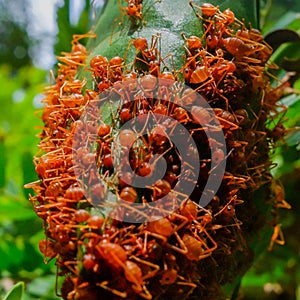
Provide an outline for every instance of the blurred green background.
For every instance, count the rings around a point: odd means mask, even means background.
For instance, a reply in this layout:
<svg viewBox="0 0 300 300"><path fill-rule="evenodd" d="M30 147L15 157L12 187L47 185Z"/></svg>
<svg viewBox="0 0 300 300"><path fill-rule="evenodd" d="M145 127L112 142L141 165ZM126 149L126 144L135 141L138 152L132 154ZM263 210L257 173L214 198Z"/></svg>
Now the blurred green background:
<svg viewBox="0 0 300 300"><path fill-rule="evenodd" d="M38 241L43 238L42 222L35 216L28 198L30 191L23 188L24 184L37 180L32 159L37 152L38 139L36 135L41 131L42 124L38 117L42 105L41 101L43 89L50 81L49 69L55 70L55 55L59 55L61 51L69 51L72 34L88 32L103 2L94 1L92 6L89 0L18 0L10 1L0 0L0 80L1 84L0 95L1 108L0 113L0 299L16 282L25 281L25 293L23 299L58 299L55 295L55 266L53 261L46 265L38 249ZM274 171L274 176L282 181L286 189L286 199L292 206L292 210L281 212L281 221L286 241L286 246L275 246L272 252L263 253L243 280L239 299L277 299L300 300L300 235L298 230L300 226L300 167L300 134L293 132L274 155L274 159L279 165ZM296 0L269 0L260 2L260 23L264 36L276 29L288 28L300 32L300 2ZM300 81L298 77L300 70L300 43L287 43L279 48L273 56L274 62L281 64L285 56L293 60L295 93L283 99L283 103L289 106L286 123L288 127L300 126ZM279 71L276 75L280 78L284 74Z"/></svg>

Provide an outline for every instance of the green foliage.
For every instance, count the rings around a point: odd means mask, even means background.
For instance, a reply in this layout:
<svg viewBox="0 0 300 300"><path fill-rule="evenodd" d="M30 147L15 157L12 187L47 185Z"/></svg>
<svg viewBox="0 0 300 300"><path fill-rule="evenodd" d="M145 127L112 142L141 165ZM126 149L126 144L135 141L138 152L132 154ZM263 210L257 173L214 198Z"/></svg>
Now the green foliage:
<svg viewBox="0 0 300 300"><path fill-rule="evenodd" d="M261 11L260 13L261 17L260 24L263 32L266 33L271 31L277 29L287 28L293 24L299 23L299 18L298 14L300 10L300 2L296 0L284 0L286 1L278 0L260 0L261 7ZM299 29L299 26L297 26L292 29Z"/></svg>
<svg viewBox="0 0 300 300"><path fill-rule="evenodd" d="M8 65L0 65L0 79L3 87L0 92L0 97L2 105L0 113L0 147L1 151L0 162L0 203L1 207L0 222L0 278L16 280L30 281L37 276L43 277L54 272L53 267L43 265L43 258L38 249L38 241L43 235L41 229L43 224L37 219L28 199L29 190L23 188L24 184L37 180L32 158L38 151L37 145L38 141L36 135L40 132L42 124L36 116L36 108L34 103L38 105L38 101L33 101L43 90L46 80L46 72L30 66L21 67L15 75L12 67ZM18 288L6 299L16 299ZM55 293L52 285L52 298ZM0 284L0 296L3 291Z"/></svg>
<svg viewBox="0 0 300 300"><path fill-rule="evenodd" d="M279 79L284 80L286 79L286 71L292 72L291 75L292 76L291 81L296 92L287 95L281 99L281 103L283 106L289 109L279 116L287 128L292 128L286 138L286 144L275 154L275 160L279 162L279 167L274 171L278 177L291 172L296 168L300 166L300 157L299 153L300 147L300 117L299 113L300 105L300 69L299 65L300 55L300 40L295 41L282 44L275 52L271 58L273 62L280 67L278 70L271 70L274 75L279 77ZM285 12L276 22L268 21L265 27L268 32L284 28L296 32L299 37L300 31L300 21L299 14L296 10L300 11L299 3L292 9L285 8ZM282 3L278 6L282 8ZM278 9L276 5L274 9Z"/></svg>
<svg viewBox="0 0 300 300"><path fill-rule="evenodd" d="M21 198L20 191L25 179L37 179L32 165L32 155L37 151L37 147L35 146L38 142L36 135L39 132L35 126L42 126L34 114L36 109L33 104L33 99L42 92L45 79L45 72L29 67L20 68L17 75L11 75L12 68L3 64L0 68L0 79L4 88L0 92L0 97L3 104L0 114L1 143L0 144L3 155L0 162L3 167L0 181L3 188L1 192L4 196L7 195L17 198L20 202ZM26 170L24 168L26 163Z"/></svg>
<svg viewBox="0 0 300 300"><path fill-rule="evenodd" d="M24 292L24 282L20 282L14 285L14 286L4 298L3 300L22 300Z"/></svg>

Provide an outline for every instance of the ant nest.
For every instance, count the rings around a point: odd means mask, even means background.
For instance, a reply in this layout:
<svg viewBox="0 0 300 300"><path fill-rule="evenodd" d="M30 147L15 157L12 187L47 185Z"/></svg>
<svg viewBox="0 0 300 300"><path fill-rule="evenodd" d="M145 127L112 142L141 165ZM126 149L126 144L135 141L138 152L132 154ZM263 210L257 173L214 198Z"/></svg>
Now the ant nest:
<svg viewBox="0 0 300 300"><path fill-rule="evenodd" d="M94 33L73 36L71 53L63 52L59 58L58 71L54 84L46 88L42 118L44 125L39 146L43 153L33 158L40 181L26 185L36 192L30 199L37 215L43 220L46 238L39 243L46 262L56 258L57 276L64 279L57 292L64 299L222 299L222 286L233 281L238 274L243 274L252 263L251 234L260 230L267 218L256 205L269 206L274 215L274 231L269 248L275 243L284 244L282 233L276 222L278 207L287 207L281 186L273 180L270 171L273 165L268 155L286 131L281 123L273 125L281 90L271 86L267 69L272 66L268 61L272 51L258 30L246 27L229 8L222 12L218 7L206 3L199 7L190 2L197 18L201 19L204 33L197 36L181 35L185 51L185 63L175 71L160 54L160 35L153 35L151 42L141 36L128 45L135 53L131 63L117 56L109 58L100 54L90 58L87 65L88 51L79 41L83 38L94 38ZM218 188L205 208L198 204L214 166L220 166L226 159L226 167ZM146 127L153 115L165 117L140 135L143 126L118 129L135 118ZM141 18L142 1L129 1L125 12L132 18ZM217 120L224 138L224 144L212 137L208 137L207 132L216 130L211 119ZM190 145L188 158L194 163L183 163L179 145L174 142L175 137L180 143ZM194 184L189 195L175 187L181 182ZM142 187L134 185L135 175L144 178L149 178L149 185ZM89 71L90 78L79 80L76 73L80 66ZM205 110L199 103L197 95L201 95L211 109ZM195 143L196 148L186 142L182 126ZM158 169L164 169L162 176L154 182L150 180ZM275 201L271 203L271 185L276 189ZM101 105L111 97L118 99L110 105ZM148 206L152 216L138 210ZM93 89L86 89L87 81L93 82ZM163 204L151 206L163 198ZM184 84L190 87L188 91L181 88ZM166 82L157 88L157 81ZM122 200L117 206L113 199ZM164 217L154 217L162 212ZM194 181L197 165L199 169Z"/></svg>

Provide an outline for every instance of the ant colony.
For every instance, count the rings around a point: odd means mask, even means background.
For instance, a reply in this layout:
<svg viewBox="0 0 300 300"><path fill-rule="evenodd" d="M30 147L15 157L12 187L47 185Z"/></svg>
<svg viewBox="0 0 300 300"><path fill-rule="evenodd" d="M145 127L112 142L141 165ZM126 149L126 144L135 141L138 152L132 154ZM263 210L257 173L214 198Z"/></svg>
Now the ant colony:
<svg viewBox="0 0 300 300"><path fill-rule="evenodd" d="M57 278L62 278L62 283L57 285L57 293L64 299L197 299L216 299L221 292L221 286L233 279L239 271L241 260L248 266L253 258L243 231L249 228L259 229L262 224L252 218L249 212L258 213L253 194L262 186L268 187L275 184L270 172L273 166L268 154L280 137L267 127L277 113L277 100L266 69L272 50L257 29L249 28L228 9L221 11L219 7L206 3L198 6L190 0L191 10L199 27L199 35L188 35L183 32L179 39L182 43L184 61L179 69L174 67L172 54L162 57L160 47L164 36L155 32L150 40L142 36L132 38L123 56L106 57L100 53L91 57L81 40L95 37L94 31L83 35L74 35L71 52L63 52L58 58L58 70L53 83L45 91L44 106L41 117L44 124L39 143L40 152L34 158L35 167L40 180L26 185L36 193L29 198L36 213L43 221L46 238L39 245L46 262L56 259ZM127 0L124 8L118 0L122 21L138 27L143 25L144 18L142 1ZM211 191L205 188L211 173L223 164L225 169L217 190ZM288 208L277 183L276 200L271 204L275 218L280 207ZM279 224L275 222L269 249L276 243L283 244L284 240ZM213 192L210 203L203 208L199 203L199 199ZM208 134L219 130L224 136L223 142ZM202 95L210 109L203 109L197 95ZM136 178L146 178L147 184L142 187L136 184ZM183 161L180 145L187 147L187 160ZM80 79L77 71L84 68L88 78ZM158 170L164 168L163 175L151 182ZM138 121L130 127L122 127L134 119ZM273 130L280 128L283 136L285 128L279 123ZM186 194L185 185L193 185L190 193ZM134 53L132 59L125 56L129 50ZM150 207L147 214L142 210L146 207ZM113 97L118 101L108 102Z"/></svg>

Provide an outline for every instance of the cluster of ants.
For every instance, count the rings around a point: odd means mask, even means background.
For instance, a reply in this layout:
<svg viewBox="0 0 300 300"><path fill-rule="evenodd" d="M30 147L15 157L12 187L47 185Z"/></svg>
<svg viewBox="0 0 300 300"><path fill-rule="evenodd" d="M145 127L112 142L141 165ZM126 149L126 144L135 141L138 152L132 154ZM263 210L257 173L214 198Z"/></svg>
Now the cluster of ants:
<svg viewBox="0 0 300 300"><path fill-rule="evenodd" d="M280 185L273 182L270 172L272 165L268 155L277 140L281 140L285 130L280 122L271 129L266 128L277 110L277 100L281 97L279 89L271 87L266 71L266 64L272 51L257 30L248 28L228 9L222 12L218 7L205 3L199 7L190 2L205 31L202 36L183 36L186 62L180 70L169 71L158 47L160 36L154 35L149 47L147 39L139 37L131 41L136 51L131 65L119 56L109 58L99 55L92 57L87 65L88 52L79 39L95 37L93 33L73 36L71 53L64 52L59 56L58 73L53 84L46 89L45 105L41 117L44 123L39 146L41 150L33 160L40 180L27 185L36 192L30 199L37 214L43 220L46 237L39 245L47 263L55 257L58 270L57 275L64 278L60 291L63 299L166 299L192 299L194 294L207 300L240 271L239 259L251 263L252 256L243 234L243 228L262 226L249 217L249 212L256 212L253 193L263 185L275 184L274 216L278 207L289 208ZM200 171L191 194L187 195L181 190L171 193L179 182L189 182L195 166L188 164L187 172L178 149L172 139L178 124L185 127L198 146L190 151L191 160L200 165ZM212 158L219 164L227 158L227 166L219 189L205 209L198 204L211 170ZM143 188L133 186L133 174L143 177L151 176L161 158L166 161L165 174L154 183ZM151 114L166 119L139 136L137 128L117 129L134 118L146 125ZM164 197L164 204L151 210L154 215L159 211L165 211L165 217L154 220L129 205L133 203L143 205L156 202ZM225 138L227 154L217 140L207 137L206 130L216 129L211 125L212 113L218 121ZM78 68L87 68L94 89L87 89L87 79L77 79ZM275 224L270 246L284 241L279 225ZM141 9L141 1L128 1L128 15L137 14L133 7ZM203 96L211 107L211 111L204 110L199 103L196 91ZM147 220L139 223L122 222L123 217ZM119 99L110 105L101 105L112 97ZM180 80L192 88L187 90L180 89ZM110 201L111 195L124 201L120 204ZM119 150L113 147L118 139Z"/></svg>

